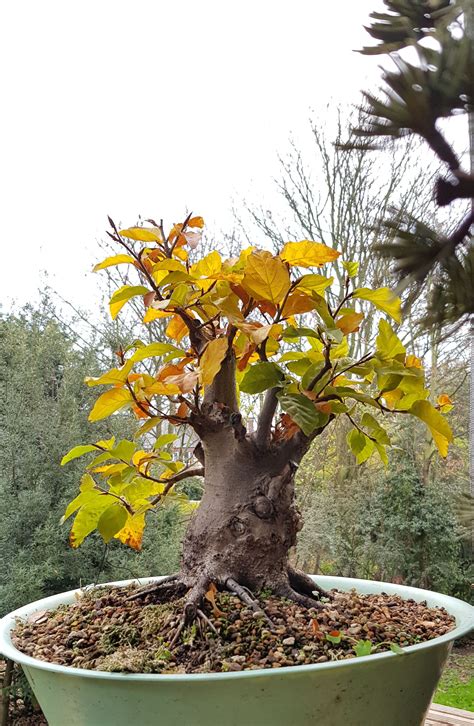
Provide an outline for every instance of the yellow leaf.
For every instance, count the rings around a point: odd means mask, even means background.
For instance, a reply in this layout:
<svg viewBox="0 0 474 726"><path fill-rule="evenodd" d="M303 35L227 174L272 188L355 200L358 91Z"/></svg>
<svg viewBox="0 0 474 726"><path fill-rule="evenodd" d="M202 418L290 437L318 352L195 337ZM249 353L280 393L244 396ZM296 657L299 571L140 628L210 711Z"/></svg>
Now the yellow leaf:
<svg viewBox="0 0 474 726"><path fill-rule="evenodd" d="M88 386L105 385L112 385L123 384L126 380L133 366L133 360L129 360L120 368L114 368L98 377L87 377L83 380Z"/></svg>
<svg viewBox="0 0 474 726"><path fill-rule="evenodd" d="M221 367L222 362L227 354L228 346L228 341L226 337L220 337L209 342L200 358L199 365L199 380L202 386L207 386L211 384Z"/></svg>
<svg viewBox="0 0 474 726"><path fill-rule="evenodd" d="M182 320L180 316L174 315L167 327L166 331L166 335L180 343L183 337L187 334L188 330L186 323Z"/></svg>
<svg viewBox="0 0 474 726"><path fill-rule="evenodd" d="M124 230L119 231L121 236L137 241L148 242L161 242L162 240L160 229L156 228L132 227Z"/></svg>
<svg viewBox="0 0 474 726"><path fill-rule="evenodd" d="M374 290L367 288L359 288L355 290L352 296L354 297L372 302L376 307L386 313L398 323L401 323L401 305L400 298L395 295L393 291L386 287L382 287Z"/></svg>
<svg viewBox="0 0 474 726"><path fill-rule="evenodd" d="M265 300L277 304L282 301L289 289L290 285L290 279L288 269L284 263L279 257L275 257L268 251L261 250L252 252L248 257L244 275L241 283L243 288L253 297L257 300Z"/></svg>
<svg viewBox="0 0 474 726"><path fill-rule="evenodd" d="M144 389L144 394L148 397L151 395L174 395L180 393L180 389L178 385L174 383L166 383L161 381L157 381Z"/></svg>
<svg viewBox="0 0 474 726"><path fill-rule="evenodd" d="M403 396L403 392L398 388L391 391L387 391L383 393L383 397L387 406L392 409L396 407L398 403Z"/></svg>
<svg viewBox="0 0 474 726"><path fill-rule="evenodd" d="M437 398L437 403L440 409L443 413L447 413L451 411L454 406L453 402L447 394L442 394Z"/></svg>
<svg viewBox="0 0 474 726"><path fill-rule="evenodd" d="M218 252L215 250L207 255L196 263L191 266L190 270L190 274L195 277L209 277L220 272L222 267L222 260Z"/></svg>
<svg viewBox="0 0 474 726"><path fill-rule="evenodd" d="M355 332L359 330L360 324L364 317L362 313L352 312L345 314L337 320L336 325L345 335Z"/></svg>
<svg viewBox="0 0 474 726"><path fill-rule="evenodd" d="M132 264L136 261L129 255L123 254L119 254L114 256L107 258L94 266L93 271L94 272L104 269L108 267L126 263L128 264Z"/></svg>
<svg viewBox="0 0 474 726"><path fill-rule="evenodd" d="M143 319L143 323L147 323L157 319L162 318L171 317L172 313L153 308L154 307L149 307L146 312Z"/></svg>
<svg viewBox="0 0 474 726"><path fill-rule="evenodd" d="M118 313L125 304L128 301L134 297L138 296L142 296L150 292L145 286L134 286L124 285L115 291L110 300L109 306L112 319L115 319Z"/></svg>
<svg viewBox="0 0 474 726"><path fill-rule="evenodd" d="M173 251L173 256L174 256L184 261L188 260L188 253L184 248L180 247L175 247Z"/></svg>
<svg viewBox="0 0 474 726"><path fill-rule="evenodd" d="M123 543L138 551L141 549L144 528L145 526L145 513L140 513L142 514L129 515L125 526L114 536Z"/></svg>
<svg viewBox="0 0 474 726"><path fill-rule="evenodd" d="M451 428L445 418L426 400L419 400L414 403L410 410L411 413L421 419L429 428L435 443L442 457L447 457L449 444L453 439Z"/></svg>
<svg viewBox="0 0 474 726"><path fill-rule="evenodd" d="M326 278L325 276L317 274L308 274L302 276L297 286L297 289L311 292L315 292L320 295L323 295L324 291L333 283L334 279L333 277Z"/></svg>
<svg viewBox="0 0 474 726"><path fill-rule="evenodd" d="M97 421L105 418L134 400L129 390L113 388L113 389L107 391L100 396L95 403L89 415L89 421Z"/></svg>
<svg viewBox="0 0 474 726"><path fill-rule="evenodd" d="M410 367L412 367L422 369L422 362L417 356L413 355L408 355L406 358L405 362L405 366L409 368Z"/></svg>
<svg viewBox="0 0 474 726"><path fill-rule="evenodd" d="M316 266L320 267L329 262L332 262L340 256L339 252L321 243L308 240L304 240L299 242L287 242L280 253L280 257L291 265L306 268Z"/></svg>

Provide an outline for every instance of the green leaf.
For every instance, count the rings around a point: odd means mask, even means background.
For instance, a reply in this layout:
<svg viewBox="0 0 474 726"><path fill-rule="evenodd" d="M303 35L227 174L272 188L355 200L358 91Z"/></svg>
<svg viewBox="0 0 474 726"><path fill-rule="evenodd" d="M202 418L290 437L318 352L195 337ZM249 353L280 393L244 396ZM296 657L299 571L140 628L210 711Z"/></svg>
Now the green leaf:
<svg viewBox="0 0 474 726"><path fill-rule="evenodd" d="M397 356L405 357L406 350L402 343L397 336L388 322L382 319L379 322L378 335L376 339L376 349L381 359L393 359Z"/></svg>
<svg viewBox="0 0 474 726"><path fill-rule="evenodd" d="M356 458L357 464L360 464L366 461L371 455L374 449L374 442L365 434L357 429L353 429L348 433L347 438L348 443L352 451Z"/></svg>
<svg viewBox="0 0 474 726"><path fill-rule="evenodd" d="M329 311L329 309L326 300L321 296L317 294L313 294L312 298L315 304L315 309L323 321L326 326L330 329L335 329L335 322Z"/></svg>
<svg viewBox="0 0 474 726"><path fill-rule="evenodd" d="M97 524L97 528L105 543L108 543L114 536L118 532L124 527L128 517L127 511L123 505L117 502L106 509L101 514Z"/></svg>
<svg viewBox="0 0 474 726"><path fill-rule="evenodd" d="M373 645L370 640L359 640L354 646L354 651L357 657L361 657L370 655L372 651Z"/></svg>
<svg viewBox="0 0 474 726"><path fill-rule="evenodd" d="M310 359L305 355L298 360L294 360L286 364L287 369L298 376L303 376L306 372L312 365Z"/></svg>
<svg viewBox="0 0 474 726"><path fill-rule="evenodd" d="M361 423L362 427L370 429L373 437L381 444L390 445L390 439L386 431L374 417L370 414L366 412L362 415Z"/></svg>
<svg viewBox="0 0 474 726"><path fill-rule="evenodd" d="M284 377L283 373L277 364L269 362L260 362L253 365L248 369L240 383L240 390L245 393L254 394L262 392L279 384Z"/></svg>
<svg viewBox="0 0 474 726"><path fill-rule="evenodd" d="M96 446L92 445L79 445L74 447L62 458L61 462L61 466L63 466L69 462L86 454L90 452L96 452L97 450Z"/></svg>
<svg viewBox="0 0 474 726"><path fill-rule="evenodd" d="M161 423L162 419L160 416L156 416L149 419L135 432L134 437L136 439L152 430L156 426Z"/></svg>
<svg viewBox="0 0 474 726"><path fill-rule="evenodd" d="M334 342L338 344L342 342L344 335L343 331L338 328L330 328L326 329L326 334L329 340Z"/></svg>
<svg viewBox="0 0 474 726"><path fill-rule="evenodd" d="M313 403L305 396L301 394L284 394L279 396L279 400L281 407L295 422L307 436L310 436L316 428L320 428L326 425L329 419L328 415L320 412L316 409Z"/></svg>
<svg viewBox="0 0 474 726"><path fill-rule="evenodd" d="M343 267L346 271L349 277L352 278L356 276L358 274L359 264L358 262L350 261L345 261L347 262L342 262Z"/></svg>
<svg viewBox="0 0 474 726"><path fill-rule="evenodd" d="M93 491L95 484L94 480L89 474L85 474L81 479L80 490L80 494L73 500L69 503L63 516L60 521L61 525L75 512L84 504L91 499L91 493L94 497L96 493Z"/></svg>
<svg viewBox="0 0 474 726"><path fill-rule="evenodd" d="M300 327L296 328L292 325L288 325L284 330L282 334L282 339L296 339L302 337L315 338L319 338L319 334L316 330L306 327Z"/></svg>
<svg viewBox="0 0 474 726"><path fill-rule="evenodd" d="M391 643L390 646L390 650L395 653L399 655L406 655L405 651L396 643Z"/></svg>
<svg viewBox="0 0 474 726"><path fill-rule="evenodd" d="M305 371L301 381L301 386L303 390L308 390L311 382L322 369L325 363L321 362L316 362L311 364Z"/></svg>
<svg viewBox="0 0 474 726"><path fill-rule="evenodd" d="M73 548L79 547L87 536L96 529L98 522L103 511L110 506L111 502L115 500L112 496L102 494L97 491L91 491L87 500L80 508L73 523L70 534L70 543Z"/></svg>
<svg viewBox="0 0 474 726"><path fill-rule="evenodd" d="M134 297L147 294L150 291L144 286L135 286L125 285L116 290L110 299L109 306L112 319L115 319L120 310L126 303L128 301Z"/></svg>
<svg viewBox="0 0 474 726"><path fill-rule="evenodd" d="M175 434L161 434L157 439L155 443L153 448L156 450L162 448L178 439L178 436Z"/></svg>
<svg viewBox="0 0 474 726"><path fill-rule="evenodd" d="M117 446L110 451L110 453L113 457L126 462L129 462L136 450L136 447L134 443L130 441L125 439L118 442Z"/></svg>
<svg viewBox="0 0 474 726"><path fill-rule="evenodd" d="M337 631L331 631L325 635L327 641L331 642L333 644L338 644L340 643L342 639L342 635ZM337 635L334 633L338 633Z"/></svg>

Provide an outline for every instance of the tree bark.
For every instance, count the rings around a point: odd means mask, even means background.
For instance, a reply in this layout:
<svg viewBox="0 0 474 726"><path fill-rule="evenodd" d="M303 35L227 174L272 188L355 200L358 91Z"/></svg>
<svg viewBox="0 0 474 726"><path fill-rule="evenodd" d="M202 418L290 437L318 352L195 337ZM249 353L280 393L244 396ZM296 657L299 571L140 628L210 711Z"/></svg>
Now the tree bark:
<svg viewBox="0 0 474 726"><path fill-rule="evenodd" d="M268 449L264 454L248 439L239 440L229 427L203 437L205 468L205 491L199 507L189 526L185 537L182 564L182 575L189 581L196 581L197 572L209 582L217 582L224 586L229 578L255 591L268 587L276 592L289 586L288 552L295 543L300 524L300 516L294 501L294 478L295 468L281 451Z"/></svg>

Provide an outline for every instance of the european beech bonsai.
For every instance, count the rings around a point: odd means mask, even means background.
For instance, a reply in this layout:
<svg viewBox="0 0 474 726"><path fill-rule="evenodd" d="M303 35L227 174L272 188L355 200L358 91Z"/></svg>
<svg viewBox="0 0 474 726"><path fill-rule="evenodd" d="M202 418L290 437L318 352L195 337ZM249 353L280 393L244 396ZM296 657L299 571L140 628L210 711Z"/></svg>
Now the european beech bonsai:
<svg viewBox="0 0 474 726"><path fill-rule="evenodd" d="M95 453L82 479L78 496L69 504L64 519L75 515L69 539L74 548L96 529L107 543L114 537L139 550L146 517L167 500L182 496L174 486L191 475L204 477L204 494L190 521L184 541L180 572L151 587L163 596L184 595L183 625L199 615L203 597L216 587L232 591L251 607L258 608L258 592L264 588L307 607L318 607L322 591L308 576L292 567L288 558L302 523L295 502L294 478L299 464L312 442L338 417L345 417L352 425L346 440L359 464L375 453L387 464L386 448L391 443L382 421L390 415L415 416L425 422L441 455L446 456L452 434L442 412L451 408L446 395L431 404L420 359L408 353L385 316L400 324L400 301L388 288L370 289L358 281L357 261L340 262L338 251L316 241L289 241L278 254L252 247L244 248L238 258L223 259L217 250L199 258L199 243L204 223L201 217L189 217L166 234L162 224L118 230L112 219L110 236L122 251L97 265L96 270L124 263L136 268L137 284L121 286L109 301L113 319L133 296L143 298L144 324L163 318L166 322L165 339L148 344L136 341L126 350L117 351L118 366L98 377L86 379L88 385L105 387L88 416L94 422L129 408L138 422L134 441L109 439L75 447L63 458L63 465L79 456ZM378 334L372 350L357 360L349 355L369 304L381 311ZM178 430L191 426L196 436L195 466L173 460L174 434L160 432L165 422ZM239 405L243 396L259 396L261 401L255 433L248 433ZM143 370L143 361L156 362L153 375ZM330 276L331 266L337 265L344 275ZM134 596L151 591L146 587Z"/></svg>

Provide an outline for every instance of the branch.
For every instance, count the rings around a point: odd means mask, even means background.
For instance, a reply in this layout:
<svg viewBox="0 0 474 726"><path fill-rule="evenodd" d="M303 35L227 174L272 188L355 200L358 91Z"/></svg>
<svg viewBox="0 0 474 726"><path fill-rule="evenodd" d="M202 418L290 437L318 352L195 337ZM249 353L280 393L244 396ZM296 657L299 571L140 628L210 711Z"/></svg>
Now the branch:
<svg viewBox="0 0 474 726"><path fill-rule="evenodd" d="M266 391L264 402L258 418L257 429L255 440L258 448L264 448L269 441L273 419L278 403L277 394L278 388L274 387Z"/></svg>
<svg viewBox="0 0 474 726"><path fill-rule="evenodd" d="M313 378L308 387L308 390L313 390L318 381L322 379L327 372L332 369L332 365L330 359L330 344L326 343L324 350L325 359L325 363L323 367L314 378Z"/></svg>
<svg viewBox="0 0 474 726"><path fill-rule="evenodd" d="M233 412L239 412L239 408L237 399L235 371L236 367L235 355L232 349L230 349L212 383L206 389L204 396L204 403L207 404L219 403L223 404Z"/></svg>
<svg viewBox="0 0 474 726"><path fill-rule="evenodd" d="M175 484L184 479L196 476L204 477L205 473L203 466L198 468L190 469L184 469L173 477L169 479L155 480L161 483L166 483L166 485L163 492L152 498L149 502L153 507L162 500L169 492Z"/></svg>

